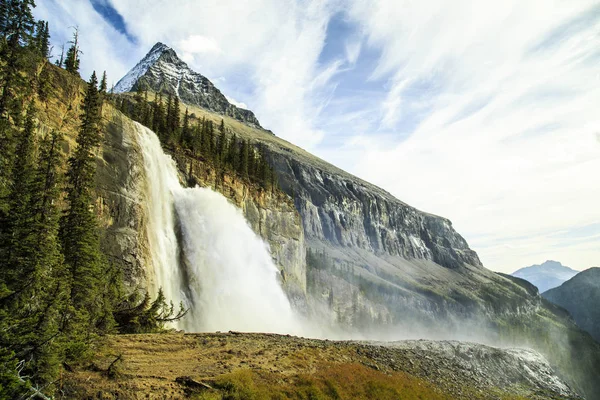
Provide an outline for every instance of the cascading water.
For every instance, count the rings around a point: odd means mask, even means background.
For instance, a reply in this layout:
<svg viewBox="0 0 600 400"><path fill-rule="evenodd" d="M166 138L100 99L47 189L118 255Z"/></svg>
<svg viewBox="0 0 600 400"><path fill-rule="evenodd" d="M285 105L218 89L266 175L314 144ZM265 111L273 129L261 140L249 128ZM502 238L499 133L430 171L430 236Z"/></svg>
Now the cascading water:
<svg viewBox="0 0 600 400"><path fill-rule="evenodd" d="M148 195L147 212L148 218L147 231L155 282L151 285L155 293L161 286L166 297L177 305L181 300L190 310L184 319L177 323L177 327L190 331L240 330L299 334L300 327L288 300L277 280L277 269L264 242L251 230L240 211L219 194L205 188L183 188L179 182L177 170L173 160L163 152L157 137L152 131L137 123L138 141L143 153ZM177 241L177 228L181 234Z"/></svg>

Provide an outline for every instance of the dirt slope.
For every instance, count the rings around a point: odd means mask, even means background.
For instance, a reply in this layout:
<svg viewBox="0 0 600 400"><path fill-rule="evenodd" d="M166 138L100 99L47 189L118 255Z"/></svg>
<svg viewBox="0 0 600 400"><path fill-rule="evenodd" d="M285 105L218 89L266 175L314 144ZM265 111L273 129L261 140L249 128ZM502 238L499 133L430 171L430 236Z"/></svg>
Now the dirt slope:
<svg viewBox="0 0 600 400"><path fill-rule="evenodd" d="M384 345L375 343L337 342L268 334L231 333L128 335L110 337L91 362L76 366L64 376L62 389L66 398L138 399L366 399L577 399L559 380L549 389L542 389L528 373L533 366L514 365L507 367L505 361L511 357L510 352L480 345L467 345L463 343L419 341ZM486 365L494 365L496 369L482 370L468 360L487 357ZM541 380L548 382L548 377L540 376Z"/></svg>

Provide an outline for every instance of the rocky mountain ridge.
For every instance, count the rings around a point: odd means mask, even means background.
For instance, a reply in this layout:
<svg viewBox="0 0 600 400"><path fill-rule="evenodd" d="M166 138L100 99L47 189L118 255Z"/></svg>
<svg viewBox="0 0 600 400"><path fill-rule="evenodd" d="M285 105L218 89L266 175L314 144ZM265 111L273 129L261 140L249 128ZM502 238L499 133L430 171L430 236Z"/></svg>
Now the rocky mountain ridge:
<svg viewBox="0 0 600 400"><path fill-rule="evenodd" d="M190 69L186 63L178 58L174 50L160 42L155 44L145 57L124 76L115 86L113 90L114 93L123 93L137 90L138 86L159 93L171 94L179 97L182 102L199 106L216 113L227 116L257 128L261 128L260 124L253 112L233 105L227 99L209 79Z"/></svg>
<svg viewBox="0 0 600 400"><path fill-rule="evenodd" d="M565 309L572 315L575 321L580 327L588 332L600 343L600 268L594 267L581 272L559 286L541 294L544 298Z"/></svg>

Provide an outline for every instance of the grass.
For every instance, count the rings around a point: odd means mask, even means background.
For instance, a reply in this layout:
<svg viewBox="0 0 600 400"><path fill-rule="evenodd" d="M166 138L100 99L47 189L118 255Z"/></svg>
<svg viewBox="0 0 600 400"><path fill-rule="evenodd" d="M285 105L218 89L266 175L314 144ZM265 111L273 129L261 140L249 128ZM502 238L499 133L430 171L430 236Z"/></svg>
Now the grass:
<svg viewBox="0 0 600 400"><path fill-rule="evenodd" d="M206 390L196 394L194 398L200 400L222 399L227 400L268 400L291 399L298 400L379 399L383 400L410 399L445 400L451 398L429 383L401 372L386 374L372 369L357 363L332 364L311 374L297 374L287 377L274 373L260 373L247 369L239 369L216 378L213 383L214 390Z"/></svg>

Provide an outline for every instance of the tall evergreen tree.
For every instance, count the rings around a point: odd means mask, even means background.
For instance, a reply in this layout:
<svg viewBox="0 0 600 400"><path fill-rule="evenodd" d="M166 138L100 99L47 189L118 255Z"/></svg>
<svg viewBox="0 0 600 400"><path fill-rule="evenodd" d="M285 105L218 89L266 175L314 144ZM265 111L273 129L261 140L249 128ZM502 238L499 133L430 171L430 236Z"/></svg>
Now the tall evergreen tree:
<svg viewBox="0 0 600 400"><path fill-rule="evenodd" d="M106 94L107 90L107 75L106 71L104 71L100 83L99 92L102 94Z"/></svg>
<svg viewBox="0 0 600 400"><path fill-rule="evenodd" d="M180 135L180 102L179 98L176 94L173 98L173 102L172 106L170 122L170 140L173 142L178 142Z"/></svg>
<svg viewBox="0 0 600 400"><path fill-rule="evenodd" d="M69 72L78 76L79 76L80 57L81 52L79 48L79 35L78 28L75 28L73 35L73 39L69 42L71 45L67 51L65 60L64 61L65 69Z"/></svg>
<svg viewBox="0 0 600 400"><path fill-rule="evenodd" d="M40 56L45 58L49 57L49 53L50 49L49 40L50 36L49 33L48 22L41 20L36 23L35 37L31 44L34 49Z"/></svg>
<svg viewBox="0 0 600 400"><path fill-rule="evenodd" d="M249 179L250 156L250 152L247 140L242 140L240 153L239 156L239 164L238 162L240 176L244 179Z"/></svg>
<svg viewBox="0 0 600 400"><path fill-rule="evenodd" d="M238 152L239 148L239 144L235 133L232 138L228 148L228 152L227 161L231 169L234 173L239 171L239 156Z"/></svg>
<svg viewBox="0 0 600 400"><path fill-rule="evenodd" d="M30 89L23 72L28 70L35 64L28 56L28 47L33 41L35 23L31 9L36 4L31 0L13 0L5 3L7 19L4 33L5 43L0 48L0 58L4 64L0 70L0 86L2 93L0 97L0 118L13 116L22 113L20 99L24 93L28 93Z"/></svg>
<svg viewBox="0 0 600 400"><path fill-rule="evenodd" d="M95 152L101 140L100 123L100 99L97 86L98 82L94 72L90 79L82 108L81 123L77 140L77 148L68 161L67 209L61 220L60 233L65 262L69 269L71 276L70 301L76 312L76 321L69 327L74 331L81 333L81 341L85 342L96 329L108 329L110 324L110 311L102 292L106 289L105 284L108 277L105 270L105 264L100 250L98 226L94 209L95 199L93 189L96 169Z"/></svg>
<svg viewBox="0 0 600 400"><path fill-rule="evenodd" d="M224 169L227 162L227 140L225 132L225 128L223 118L219 128L219 137L217 143L216 153L216 157L217 163L221 169Z"/></svg>
<svg viewBox="0 0 600 400"><path fill-rule="evenodd" d="M56 59L55 64L57 66L61 68L63 67L64 63L64 44L62 44L61 47L61 52L60 57Z"/></svg>
<svg viewBox="0 0 600 400"><path fill-rule="evenodd" d="M186 148L191 148L192 142L192 132L190 124L190 118L188 109L186 108L184 115L182 127L181 132L181 137L182 145Z"/></svg>

